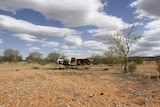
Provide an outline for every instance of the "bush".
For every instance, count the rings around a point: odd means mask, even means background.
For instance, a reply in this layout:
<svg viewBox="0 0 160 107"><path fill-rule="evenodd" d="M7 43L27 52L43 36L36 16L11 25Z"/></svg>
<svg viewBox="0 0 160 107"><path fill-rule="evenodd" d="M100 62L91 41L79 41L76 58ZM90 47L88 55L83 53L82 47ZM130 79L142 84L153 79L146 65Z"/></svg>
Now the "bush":
<svg viewBox="0 0 160 107"><path fill-rule="evenodd" d="M38 69L40 68L35 66L33 67L31 68L33 69Z"/></svg>
<svg viewBox="0 0 160 107"><path fill-rule="evenodd" d="M157 63L157 68L156 68L159 73L160 73L160 56L157 56L155 59L156 65Z"/></svg>
<svg viewBox="0 0 160 107"><path fill-rule="evenodd" d="M160 74L160 63L157 63L157 70Z"/></svg>
<svg viewBox="0 0 160 107"><path fill-rule="evenodd" d="M128 71L133 74L133 73L136 69L136 64L133 62L131 62L128 66Z"/></svg>
<svg viewBox="0 0 160 107"><path fill-rule="evenodd" d="M129 58L129 62L133 62L137 64L142 64L144 60L144 58L143 57L135 56L136 57L131 57Z"/></svg>

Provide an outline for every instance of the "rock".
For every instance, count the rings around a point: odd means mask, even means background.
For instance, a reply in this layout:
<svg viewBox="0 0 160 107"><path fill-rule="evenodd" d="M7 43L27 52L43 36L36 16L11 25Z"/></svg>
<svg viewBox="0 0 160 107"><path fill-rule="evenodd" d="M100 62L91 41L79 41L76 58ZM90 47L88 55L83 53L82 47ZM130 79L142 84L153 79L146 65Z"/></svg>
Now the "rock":
<svg viewBox="0 0 160 107"><path fill-rule="evenodd" d="M100 95L104 95L104 93L100 93Z"/></svg>

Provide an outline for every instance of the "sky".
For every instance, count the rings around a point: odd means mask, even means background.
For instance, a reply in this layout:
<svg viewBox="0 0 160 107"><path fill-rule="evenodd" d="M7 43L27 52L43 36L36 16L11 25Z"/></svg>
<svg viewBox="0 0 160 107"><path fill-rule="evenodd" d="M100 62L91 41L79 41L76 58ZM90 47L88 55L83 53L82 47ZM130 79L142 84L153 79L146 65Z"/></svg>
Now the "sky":
<svg viewBox="0 0 160 107"><path fill-rule="evenodd" d="M49 53L53 52L57 52L64 55L68 57L76 57L83 58L88 57L94 55L103 55L108 49L110 45L107 41L109 36L115 33L116 29L125 30L133 23L136 25L134 35L141 35L142 37L132 46L131 51L134 56L153 56L160 55L160 4L160 0L0 0L0 55L3 55L4 50L10 48L18 50L23 57L24 58L28 56L32 52L39 52L43 54L43 57L46 57Z"/></svg>

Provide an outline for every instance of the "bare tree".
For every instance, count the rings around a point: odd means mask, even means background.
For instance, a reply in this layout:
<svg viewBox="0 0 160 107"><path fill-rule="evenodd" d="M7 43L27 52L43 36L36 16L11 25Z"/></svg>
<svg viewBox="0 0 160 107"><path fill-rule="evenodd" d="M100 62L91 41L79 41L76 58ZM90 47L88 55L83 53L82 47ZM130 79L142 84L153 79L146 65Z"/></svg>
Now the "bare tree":
<svg viewBox="0 0 160 107"><path fill-rule="evenodd" d="M134 29L135 26L133 24L131 27L127 27L129 28L125 31L117 30L115 34L110 37L111 48L112 48L118 57L120 57L121 63L121 65L124 65L123 68L124 66L123 70L124 68L124 73L128 73L127 67L128 65L128 55L130 51L131 47L135 42L136 44L136 40L140 38L140 36L133 35Z"/></svg>

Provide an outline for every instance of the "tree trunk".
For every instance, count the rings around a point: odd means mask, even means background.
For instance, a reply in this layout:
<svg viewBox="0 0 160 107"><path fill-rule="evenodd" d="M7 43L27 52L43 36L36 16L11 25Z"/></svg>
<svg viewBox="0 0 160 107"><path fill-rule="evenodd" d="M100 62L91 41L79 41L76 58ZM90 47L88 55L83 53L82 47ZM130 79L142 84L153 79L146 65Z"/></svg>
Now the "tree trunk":
<svg viewBox="0 0 160 107"><path fill-rule="evenodd" d="M128 73L127 67L128 63L127 61L127 57L125 55L124 60L124 73Z"/></svg>

